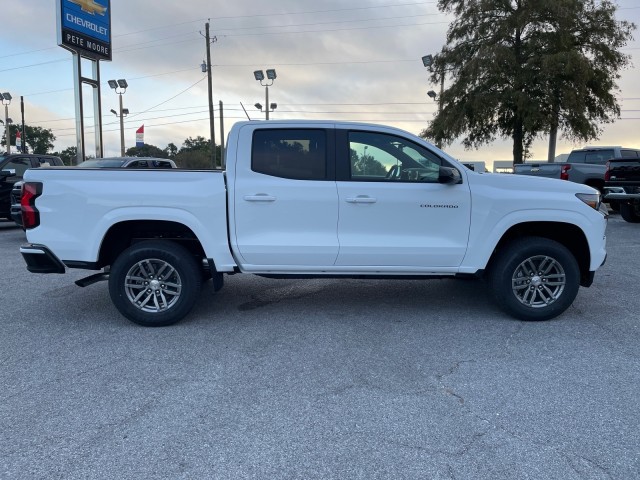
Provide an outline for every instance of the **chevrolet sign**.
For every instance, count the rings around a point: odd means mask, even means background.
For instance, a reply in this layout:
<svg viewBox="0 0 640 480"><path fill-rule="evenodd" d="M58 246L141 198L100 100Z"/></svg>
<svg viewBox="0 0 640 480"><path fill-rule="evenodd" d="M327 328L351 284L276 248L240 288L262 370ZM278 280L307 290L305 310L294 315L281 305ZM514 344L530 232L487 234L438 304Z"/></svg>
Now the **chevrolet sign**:
<svg viewBox="0 0 640 480"><path fill-rule="evenodd" d="M111 27L110 0L57 0L58 32L58 45L78 53L84 57L100 60L111 60Z"/></svg>

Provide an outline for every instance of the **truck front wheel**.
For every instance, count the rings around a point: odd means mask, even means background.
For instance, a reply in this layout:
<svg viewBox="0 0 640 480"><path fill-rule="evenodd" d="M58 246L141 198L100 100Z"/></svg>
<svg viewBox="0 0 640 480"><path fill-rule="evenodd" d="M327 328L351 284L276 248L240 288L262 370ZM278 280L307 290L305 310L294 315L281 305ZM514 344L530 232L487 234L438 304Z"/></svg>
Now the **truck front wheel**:
<svg viewBox="0 0 640 480"><path fill-rule="evenodd" d="M499 256L490 268L488 280L498 305L509 314L521 320L534 321L548 320L561 314L571 305L577 295L580 279L580 271L576 259L566 247L555 241L540 237L528 237L512 241L501 251L496 252Z"/></svg>
<svg viewBox="0 0 640 480"><path fill-rule="evenodd" d="M620 204L620 213L622 218L626 221L632 223L640 223L640 213L639 215L640 208L636 205L632 203L624 202Z"/></svg>
<svg viewBox="0 0 640 480"><path fill-rule="evenodd" d="M109 277L109 290L112 301L121 314L133 322L143 326L166 326L176 323L189 313L198 298L201 285L201 272L194 258L187 249L173 242L152 240L138 243L130 247L121 254L112 265Z"/></svg>

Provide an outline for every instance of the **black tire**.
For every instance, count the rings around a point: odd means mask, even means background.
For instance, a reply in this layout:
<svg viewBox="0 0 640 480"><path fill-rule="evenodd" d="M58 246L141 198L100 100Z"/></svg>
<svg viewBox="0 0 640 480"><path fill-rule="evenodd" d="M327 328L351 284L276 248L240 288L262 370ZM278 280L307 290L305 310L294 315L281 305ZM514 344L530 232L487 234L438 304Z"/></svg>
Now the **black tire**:
<svg viewBox="0 0 640 480"><path fill-rule="evenodd" d="M121 314L136 324L154 327L167 326L178 322L188 314L196 302L200 293L202 272L192 254L185 248L174 242L159 240L151 240L135 244L121 253L111 267L109 278L109 290L112 301Z"/></svg>
<svg viewBox="0 0 640 480"><path fill-rule="evenodd" d="M640 215L638 214L637 207L634 205L625 202L620 204L620 214L622 218L626 221L630 223L640 223Z"/></svg>
<svg viewBox="0 0 640 480"><path fill-rule="evenodd" d="M614 212L619 212L620 210L620 202L616 200L612 200L608 202L609 204L610 209Z"/></svg>
<svg viewBox="0 0 640 480"><path fill-rule="evenodd" d="M576 259L568 249L558 242L543 237L527 237L512 241L499 251L495 260L489 269L488 280L497 304L505 311L516 318L528 321L540 321L552 319L565 311L573 302L578 292L580 281L580 271Z"/></svg>

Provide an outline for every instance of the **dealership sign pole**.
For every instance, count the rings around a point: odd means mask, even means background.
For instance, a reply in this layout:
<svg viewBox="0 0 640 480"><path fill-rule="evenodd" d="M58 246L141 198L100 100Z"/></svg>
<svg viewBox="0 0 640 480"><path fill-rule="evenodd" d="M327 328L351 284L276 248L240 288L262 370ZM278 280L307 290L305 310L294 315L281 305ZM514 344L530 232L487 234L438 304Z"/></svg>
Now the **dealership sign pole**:
<svg viewBox="0 0 640 480"><path fill-rule="evenodd" d="M96 157L103 157L100 77L99 60L111 61L111 21L110 0L56 0L58 45L72 52L73 56L74 85L76 116L77 156L76 164L84 160L85 150L82 84L86 83L93 88ZM92 66L92 78L82 76L82 58L88 59Z"/></svg>

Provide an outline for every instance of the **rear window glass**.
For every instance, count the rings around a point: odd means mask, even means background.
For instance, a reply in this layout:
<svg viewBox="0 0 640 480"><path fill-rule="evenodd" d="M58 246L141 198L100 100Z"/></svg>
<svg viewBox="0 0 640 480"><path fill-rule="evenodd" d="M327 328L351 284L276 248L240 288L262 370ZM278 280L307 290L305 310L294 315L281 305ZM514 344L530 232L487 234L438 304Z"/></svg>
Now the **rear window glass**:
<svg viewBox="0 0 640 480"><path fill-rule="evenodd" d="M253 137L251 167L253 171L264 174L283 178L307 180L324 180L326 176L326 131L319 129L267 129L263 130L256 130Z"/></svg>
<svg viewBox="0 0 640 480"><path fill-rule="evenodd" d="M577 163L600 164L604 165L607 161L615 156L614 149L603 149L601 150L587 150L583 151L571 152L567 160L568 163Z"/></svg>

